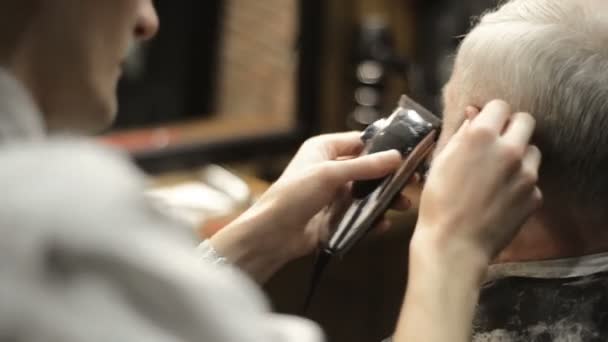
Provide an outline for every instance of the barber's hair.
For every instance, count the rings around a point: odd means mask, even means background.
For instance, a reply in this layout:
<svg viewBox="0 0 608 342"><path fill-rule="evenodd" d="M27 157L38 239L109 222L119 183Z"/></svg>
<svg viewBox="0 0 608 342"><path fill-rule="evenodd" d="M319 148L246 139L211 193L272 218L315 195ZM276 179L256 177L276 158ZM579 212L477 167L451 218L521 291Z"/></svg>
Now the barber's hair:
<svg viewBox="0 0 608 342"><path fill-rule="evenodd" d="M478 24L462 42L455 64L454 80L456 96L467 102L482 105L494 98L501 98L510 103L515 111L528 111L537 119L537 128L534 140L544 154L540 177L541 185L550 189L552 193L580 203L588 209L591 204L608 212L608 116L608 11L608 3L604 4L602 0L513 0L481 17Z"/></svg>

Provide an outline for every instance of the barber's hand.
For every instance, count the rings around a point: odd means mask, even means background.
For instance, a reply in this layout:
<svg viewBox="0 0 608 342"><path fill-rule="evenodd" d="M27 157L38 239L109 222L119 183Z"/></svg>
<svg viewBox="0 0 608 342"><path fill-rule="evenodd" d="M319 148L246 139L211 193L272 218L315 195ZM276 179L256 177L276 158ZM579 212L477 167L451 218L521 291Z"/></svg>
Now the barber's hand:
<svg viewBox="0 0 608 342"><path fill-rule="evenodd" d="M430 240L434 250L439 251L449 258L456 258L466 255L476 255L481 263L487 265L513 238L525 221L541 204L542 196L537 184L538 173L541 157L540 151L529 143L535 127L535 121L531 115L526 113L512 114L509 105L502 101L492 101L474 118L467 120L434 160L426 185L422 194L418 224L412 243L413 247L420 243L427 247Z"/></svg>
<svg viewBox="0 0 608 342"><path fill-rule="evenodd" d="M423 338L428 341L470 341L474 314L479 295L479 287L484 278L488 265L498 252L510 242L526 219L540 206L542 195L536 184L541 157L539 150L529 144L535 125L533 118L527 113L512 114L508 105L502 101L492 101L478 114L467 114L468 119L434 160L422 194L418 223L410 245L409 274L405 299L395 335L394 341L417 341ZM442 322L441 329L436 329L437 322ZM424 338L419 332L424 330Z"/></svg>
<svg viewBox="0 0 608 342"><path fill-rule="evenodd" d="M326 209L341 195L348 191L352 181L381 178L395 171L401 163L401 157L398 151L389 151L356 158L364 146L358 132L351 132L318 136L305 142L277 182L257 201L255 205L226 229L219 232L212 242L220 252L260 280L264 280L286 262L313 252L328 235L328 218ZM248 237L239 239L247 241L248 246L244 247L240 243L239 249L257 247L263 253L270 253L275 259L274 265L260 261L260 265L247 265L247 262L239 262L239 255L231 255L231 249L236 249L230 242L239 231L243 234L247 233ZM409 203L403 198L395 204L397 208L406 209ZM261 275L258 266L264 269Z"/></svg>

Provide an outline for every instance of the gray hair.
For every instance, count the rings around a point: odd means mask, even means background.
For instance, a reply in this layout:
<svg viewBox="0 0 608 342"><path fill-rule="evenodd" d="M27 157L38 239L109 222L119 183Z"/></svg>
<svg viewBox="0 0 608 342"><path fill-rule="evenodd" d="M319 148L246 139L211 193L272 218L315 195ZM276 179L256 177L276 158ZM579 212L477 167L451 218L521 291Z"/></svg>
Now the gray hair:
<svg viewBox="0 0 608 342"><path fill-rule="evenodd" d="M537 120L537 129L534 140L544 154L540 180L554 194L559 194L575 200L586 206L592 204L604 208L608 200L608 12L602 10L602 0L512 0L497 9L482 16L478 24L462 43L455 63L454 82L458 84L457 92L462 100L481 105L494 98L502 98L511 104L514 110L531 112Z"/></svg>

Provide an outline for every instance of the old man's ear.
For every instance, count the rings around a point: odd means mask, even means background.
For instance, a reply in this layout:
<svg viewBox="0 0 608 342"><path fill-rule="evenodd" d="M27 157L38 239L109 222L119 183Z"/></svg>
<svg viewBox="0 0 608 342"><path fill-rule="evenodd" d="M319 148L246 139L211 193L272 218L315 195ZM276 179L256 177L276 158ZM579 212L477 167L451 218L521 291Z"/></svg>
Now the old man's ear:
<svg viewBox="0 0 608 342"><path fill-rule="evenodd" d="M465 112L464 112L466 119L471 120L475 118L480 112L480 108L478 108L474 106L468 106L465 108Z"/></svg>

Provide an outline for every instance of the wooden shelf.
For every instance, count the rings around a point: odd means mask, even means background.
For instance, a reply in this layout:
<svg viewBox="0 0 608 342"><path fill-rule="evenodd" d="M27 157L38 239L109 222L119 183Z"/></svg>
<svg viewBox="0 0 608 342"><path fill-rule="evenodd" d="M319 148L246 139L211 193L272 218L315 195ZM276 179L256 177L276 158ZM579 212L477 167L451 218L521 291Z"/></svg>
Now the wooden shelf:
<svg viewBox="0 0 608 342"><path fill-rule="evenodd" d="M280 133L289 133L293 128L295 123L293 117L289 115L235 115L229 117L225 115L220 118L198 120L169 125L154 127L113 132L99 137L100 142L134 153L167 148L183 145L194 144L216 143L235 138L245 138L262 136Z"/></svg>

